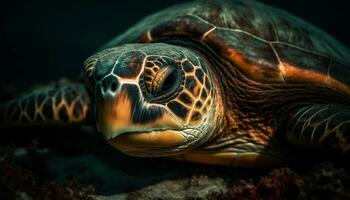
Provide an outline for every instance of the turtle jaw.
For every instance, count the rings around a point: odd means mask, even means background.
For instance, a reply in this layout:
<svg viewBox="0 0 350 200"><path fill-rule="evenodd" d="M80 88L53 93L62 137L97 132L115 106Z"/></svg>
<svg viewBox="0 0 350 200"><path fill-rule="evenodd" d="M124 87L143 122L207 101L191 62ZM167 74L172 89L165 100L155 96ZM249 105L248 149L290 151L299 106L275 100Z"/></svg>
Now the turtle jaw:
<svg viewBox="0 0 350 200"><path fill-rule="evenodd" d="M107 142L117 149L127 154L133 154L128 152L141 151L147 151L147 149L162 148L170 148L174 147L179 146L186 142L186 138L181 134L182 125L178 123L165 113L162 117L152 122L145 124L133 124L131 120L127 120L123 112L119 112L113 120L112 116L107 112L103 112L105 113L100 113L100 117L97 117L98 121L97 125L97 129L100 131ZM154 156L159 156L156 151ZM121 114L120 118L118 114Z"/></svg>
<svg viewBox="0 0 350 200"><path fill-rule="evenodd" d="M181 145L185 142L185 137L180 132L184 127L169 111L162 106L146 103L140 97L140 93L136 85L123 85L116 95L103 96L102 94L96 96L95 105L96 124L97 128L102 134L106 141L111 144L115 148L128 154L128 152L143 149L161 148L170 148ZM154 156L158 156L157 151Z"/></svg>
<svg viewBox="0 0 350 200"><path fill-rule="evenodd" d="M153 130L155 131L135 132L127 132L119 134L118 136L107 140L109 144L128 155L136 156L140 157L145 156L152 156L152 157L156 156L169 155L165 149L176 149L176 147L181 146L186 142L186 138L177 131L175 130ZM151 153L152 150L158 149L157 152Z"/></svg>

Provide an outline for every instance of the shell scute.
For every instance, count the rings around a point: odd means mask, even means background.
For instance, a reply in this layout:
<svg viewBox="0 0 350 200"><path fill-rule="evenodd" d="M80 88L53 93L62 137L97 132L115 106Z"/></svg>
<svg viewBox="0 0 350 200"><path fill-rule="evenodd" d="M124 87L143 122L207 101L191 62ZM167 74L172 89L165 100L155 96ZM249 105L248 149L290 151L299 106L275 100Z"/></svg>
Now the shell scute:
<svg viewBox="0 0 350 200"><path fill-rule="evenodd" d="M224 0L216 1L199 1L175 6L157 13L145 19L111 42L107 47L114 46L130 42L148 42L175 36L179 39L185 37L204 41L211 48L221 57L232 63L232 67L237 67L246 76L252 80L263 83L286 82L314 82L330 86L350 94L350 85L349 81L350 73L350 50L335 39L320 29L289 13L281 10L255 1L241 0L228 1Z"/></svg>
<svg viewBox="0 0 350 200"><path fill-rule="evenodd" d="M278 60L270 44L257 38L245 34L245 33L233 31L230 29L217 29L208 34L204 40L209 44L225 58L236 65L241 71L249 77L255 80L265 82L274 82L283 80L281 70L280 71Z"/></svg>

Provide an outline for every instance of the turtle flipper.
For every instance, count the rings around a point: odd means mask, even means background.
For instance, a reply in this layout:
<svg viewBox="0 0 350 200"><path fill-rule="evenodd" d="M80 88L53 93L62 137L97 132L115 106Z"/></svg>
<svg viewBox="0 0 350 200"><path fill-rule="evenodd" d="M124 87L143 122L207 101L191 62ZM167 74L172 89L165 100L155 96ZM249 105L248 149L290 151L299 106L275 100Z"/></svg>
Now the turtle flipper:
<svg viewBox="0 0 350 200"><path fill-rule="evenodd" d="M91 106L89 96L83 84L73 83L61 85L51 86L36 89L24 95L14 99L0 106L0 127L14 126L37 125L76 125L85 124L87 125L92 123Z"/></svg>
<svg viewBox="0 0 350 200"><path fill-rule="evenodd" d="M350 146L350 107L338 104L330 105L317 104L304 107L293 114L289 122L287 132L287 137L290 142L306 146L309 146L328 151L349 152Z"/></svg>

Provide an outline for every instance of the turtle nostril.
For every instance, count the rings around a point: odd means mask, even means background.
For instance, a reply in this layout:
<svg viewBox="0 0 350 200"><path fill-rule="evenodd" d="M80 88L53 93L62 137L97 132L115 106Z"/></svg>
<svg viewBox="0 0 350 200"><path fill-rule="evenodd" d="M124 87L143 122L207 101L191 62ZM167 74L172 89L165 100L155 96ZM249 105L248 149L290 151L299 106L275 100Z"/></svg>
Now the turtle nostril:
<svg viewBox="0 0 350 200"><path fill-rule="evenodd" d="M106 77L103 81L102 79L101 87L101 90L103 94L108 95L114 95L118 89L119 87L119 82L116 78L112 76L110 76Z"/></svg>
<svg viewBox="0 0 350 200"><path fill-rule="evenodd" d="M112 90L110 91L114 93L117 89L117 85L116 82L112 82L110 88Z"/></svg>
<svg viewBox="0 0 350 200"><path fill-rule="evenodd" d="M103 93L106 93L107 91L107 84L104 80L102 83L102 89Z"/></svg>

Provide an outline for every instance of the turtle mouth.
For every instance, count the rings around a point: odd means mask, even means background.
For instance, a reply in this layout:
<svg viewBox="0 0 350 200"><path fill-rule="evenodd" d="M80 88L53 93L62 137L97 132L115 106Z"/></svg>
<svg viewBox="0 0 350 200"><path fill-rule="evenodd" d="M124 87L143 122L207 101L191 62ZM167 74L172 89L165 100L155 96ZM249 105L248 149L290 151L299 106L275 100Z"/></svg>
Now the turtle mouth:
<svg viewBox="0 0 350 200"><path fill-rule="evenodd" d="M114 137L106 138L107 142L119 150L125 152L134 151L138 149L153 148L165 148L174 147L182 145L185 141L185 137L177 130L161 129L162 130L135 130L119 131L112 136Z"/></svg>
<svg viewBox="0 0 350 200"><path fill-rule="evenodd" d="M170 131L179 131L175 129L163 128L142 128L138 127L136 128L126 128L112 131L108 132L105 132L101 130L99 130L103 135L106 140L110 140L114 139L123 135L136 134L154 134L159 132Z"/></svg>

